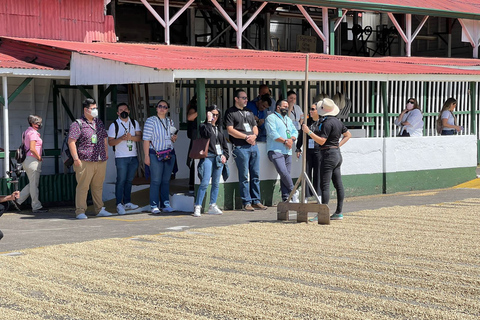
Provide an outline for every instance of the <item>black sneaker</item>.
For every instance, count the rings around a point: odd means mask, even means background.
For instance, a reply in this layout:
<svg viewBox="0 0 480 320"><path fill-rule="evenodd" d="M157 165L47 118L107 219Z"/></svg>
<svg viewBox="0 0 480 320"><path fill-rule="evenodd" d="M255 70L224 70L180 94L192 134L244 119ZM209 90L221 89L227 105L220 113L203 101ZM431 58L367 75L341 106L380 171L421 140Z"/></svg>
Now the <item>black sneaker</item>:
<svg viewBox="0 0 480 320"><path fill-rule="evenodd" d="M34 213L44 213L48 212L48 209L42 207L42 208L34 210L31 211Z"/></svg>

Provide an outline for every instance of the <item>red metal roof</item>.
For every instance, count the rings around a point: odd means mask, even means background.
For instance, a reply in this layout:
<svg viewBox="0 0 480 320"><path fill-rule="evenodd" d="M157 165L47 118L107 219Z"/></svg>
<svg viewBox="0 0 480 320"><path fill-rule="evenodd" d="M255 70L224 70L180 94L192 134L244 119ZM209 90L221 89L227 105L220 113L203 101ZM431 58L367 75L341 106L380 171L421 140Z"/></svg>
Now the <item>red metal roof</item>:
<svg viewBox="0 0 480 320"><path fill-rule="evenodd" d="M38 65L31 63L25 62L21 60L15 58L11 56L0 53L0 68L24 69L48 70L53 70L53 68Z"/></svg>
<svg viewBox="0 0 480 320"><path fill-rule="evenodd" d="M42 64L62 70L68 68L71 52L77 52L82 54L120 62L127 64L147 67L162 70L243 70L273 72L303 72L305 68L305 60L306 54L265 51L179 46L169 45L117 43L88 43L35 39L24 39L2 38L0 52L14 56L18 59L30 61L34 58L35 63ZM345 73L405 75L410 74L480 75L480 59L429 58L411 57L366 57L336 56L321 54L310 54L309 71L321 73Z"/></svg>
<svg viewBox="0 0 480 320"><path fill-rule="evenodd" d="M274 2L289 4L302 4L307 6L326 7L334 8L355 9L359 11L375 11L405 13L419 14L435 16L441 16L455 18L480 19L480 1L476 0L275 0Z"/></svg>

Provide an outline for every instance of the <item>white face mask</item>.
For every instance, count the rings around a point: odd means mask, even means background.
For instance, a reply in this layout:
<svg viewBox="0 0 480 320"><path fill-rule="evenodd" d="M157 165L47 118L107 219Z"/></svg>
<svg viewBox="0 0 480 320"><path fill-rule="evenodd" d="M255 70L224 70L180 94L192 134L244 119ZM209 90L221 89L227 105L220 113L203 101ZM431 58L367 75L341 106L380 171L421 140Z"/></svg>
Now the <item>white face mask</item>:
<svg viewBox="0 0 480 320"><path fill-rule="evenodd" d="M410 102L406 105L407 110L412 110L414 108L414 104Z"/></svg>
<svg viewBox="0 0 480 320"><path fill-rule="evenodd" d="M94 118L98 117L98 109L92 109L90 112L92 117Z"/></svg>

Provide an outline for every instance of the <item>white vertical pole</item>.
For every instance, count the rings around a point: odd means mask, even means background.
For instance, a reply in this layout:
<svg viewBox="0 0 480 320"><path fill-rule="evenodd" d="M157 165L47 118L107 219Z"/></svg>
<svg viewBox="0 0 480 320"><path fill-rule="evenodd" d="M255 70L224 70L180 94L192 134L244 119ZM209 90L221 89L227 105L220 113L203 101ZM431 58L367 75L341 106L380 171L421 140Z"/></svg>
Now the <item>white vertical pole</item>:
<svg viewBox="0 0 480 320"><path fill-rule="evenodd" d="M242 37L243 27L242 8L242 0L237 0L237 21L236 21L238 29L237 28L236 35L236 44L238 49L241 49L242 47Z"/></svg>
<svg viewBox="0 0 480 320"><path fill-rule="evenodd" d="M406 48L406 56L409 57L411 56L411 52L412 36L412 15L410 14L406 14L406 35L407 39Z"/></svg>
<svg viewBox="0 0 480 320"><path fill-rule="evenodd" d="M5 149L4 155L5 153L4 160L4 171L10 170L9 164L10 160L9 152L10 148L9 143L9 124L8 101L8 88L7 77L3 75L2 80L3 90L4 104L3 111L4 139L4 151Z"/></svg>
<svg viewBox="0 0 480 320"><path fill-rule="evenodd" d="M323 33L325 37L324 44L324 54L329 54L329 23L328 12L328 8L324 7L323 6L322 11Z"/></svg>
<svg viewBox="0 0 480 320"><path fill-rule="evenodd" d="M170 45L170 26L169 7L169 0L164 0L164 12L165 30L165 43L168 45Z"/></svg>

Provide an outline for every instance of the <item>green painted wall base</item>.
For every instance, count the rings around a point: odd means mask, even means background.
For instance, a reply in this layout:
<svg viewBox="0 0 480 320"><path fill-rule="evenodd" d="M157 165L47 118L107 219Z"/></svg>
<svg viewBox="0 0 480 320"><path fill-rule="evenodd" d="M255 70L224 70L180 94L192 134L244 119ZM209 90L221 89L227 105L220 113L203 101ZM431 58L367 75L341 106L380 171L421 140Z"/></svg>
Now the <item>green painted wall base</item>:
<svg viewBox="0 0 480 320"><path fill-rule="evenodd" d="M345 190L345 196L348 197L410 191L417 190L426 190L452 187L459 184L476 178L476 167L469 168L446 169L400 172L381 174L347 175L342 178ZM220 184L219 194L217 200L218 207L228 210L239 210L242 206L238 182ZM261 182L261 197L262 203L268 206L275 205L281 201L280 184L279 180L266 180ZM209 205L210 187L209 185L204 202L204 210ZM331 184L331 200L336 198L334 186ZM194 188L198 190L198 184Z"/></svg>
<svg viewBox="0 0 480 320"><path fill-rule="evenodd" d="M40 176L39 189L39 199L43 204L52 203L58 203L60 204L69 203L73 204L75 199L75 189L77 185L74 172L69 174L43 175ZM3 195L11 194L14 190L13 184L10 184L8 179L4 178L0 178L0 194ZM25 185L29 183L26 174L23 174L19 180L19 190L22 190ZM30 198L24 203L29 204L30 202Z"/></svg>

